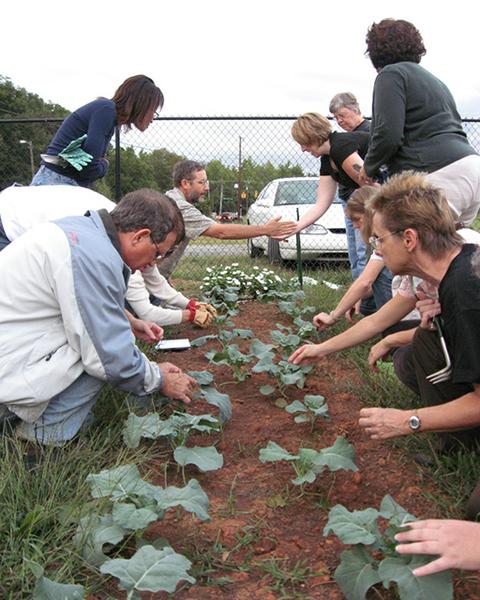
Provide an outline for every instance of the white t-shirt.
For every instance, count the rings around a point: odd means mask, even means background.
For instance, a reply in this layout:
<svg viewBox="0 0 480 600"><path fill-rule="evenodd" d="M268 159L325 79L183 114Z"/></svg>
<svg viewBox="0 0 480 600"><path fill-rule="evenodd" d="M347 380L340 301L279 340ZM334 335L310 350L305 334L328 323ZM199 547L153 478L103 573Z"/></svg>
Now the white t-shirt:
<svg viewBox="0 0 480 600"><path fill-rule="evenodd" d="M73 215L78 216L85 214L89 210L106 209L109 213L117 205L100 194L92 190L78 186L60 185L51 185L49 186L12 186L0 192L0 216L7 238L12 241L37 224L62 218Z"/></svg>

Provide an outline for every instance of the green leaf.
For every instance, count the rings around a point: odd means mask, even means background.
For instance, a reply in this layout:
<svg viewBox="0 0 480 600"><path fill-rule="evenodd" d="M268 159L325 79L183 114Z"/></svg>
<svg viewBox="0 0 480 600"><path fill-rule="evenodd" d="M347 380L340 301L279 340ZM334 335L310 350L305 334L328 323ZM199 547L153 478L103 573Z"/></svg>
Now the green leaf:
<svg viewBox="0 0 480 600"><path fill-rule="evenodd" d="M193 378L194 378L197 383L202 386L209 385L213 383L214 379L213 375L208 371L204 370L205 371L188 371L187 374Z"/></svg>
<svg viewBox="0 0 480 600"><path fill-rule="evenodd" d="M297 400L296 400L291 403L285 407L285 409L288 413L293 414L296 412L305 412L308 410L307 409L303 403Z"/></svg>
<svg viewBox="0 0 480 600"><path fill-rule="evenodd" d="M324 397L320 395L310 395L308 394L304 396L303 401L306 407L317 417L321 416L324 417L328 417L328 407Z"/></svg>
<svg viewBox="0 0 480 600"><path fill-rule="evenodd" d="M348 544L363 544L370 545L378 542L381 538L377 525L377 521L379 514L377 510L373 508L368 508L364 510L350 512L342 505L335 505L329 512L328 521L322 534L326 536L331 532L338 536L343 543Z"/></svg>
<svg viewBox="0 0 480 600"><path fill-rule="evenodd" d="M279 408L284 409L287 405L287 401L282 397L280 397L275 400L274 405Z"/></svg>
<svg viewBox="0 0 480 600"><path fill-rule="evenodd" d="M238 294L233 292L229 292L225 291L223 295L223 298L225 302L237 302L239 298L239 296Z"/></svg>
<svg viewBox="0 0 480 600"><path fill-rule="evenodd" d="M209 502L208 497L203 490L197 480L191 479L185 487L181 488L170 486L164 489L158 488L155 494L155 498L159 507L163 510L180 505L187 511L194 514L199 518L204 521L210 518L208 514Z"/></svg>
<svg viewBox="0 0 480 600"><path fill-rule="evenodd" d="M85 591L83 586L79 585L57 583L45 577L41 577L37 582L32 595L32 600L83 600L85 597Z"/></svg>
<svg viewBox="0 0 480 600"><path fill-rule="evenodd" d="M304 414L300 415L296 415L294 419L295 423L299 424L308 422L309 420L309 419L308 415Z"/></svg>
<svg viewBox="0 0 480 600"><path fill-rule="evenodd" d="M129 413L127 420L126 425L123 431L123 438L127 447L132 448L137 448L142 437L155 438L158 436L158 431L161 423L159 415L156 413L150 413L144 416L137 416L133 413Z"/></svg>
<svg viewBox="0 0 480 600"><path fill-rule="evenodd" d="M281 373L280 378L283 384L288 385L295 385L299 388L303 388L304 385L305 377L301 370L291 373Z"/></svg>
<svg viewBox="0 0 480 600"><path fill-rule="evenodd" d="M194 464L203 472L220 469L223 465L223 456L218 452L214 446L206 447L201 447L197 446L188 448L184 446L178 446L174 452L174 458L179 465L184 466L188 464Z"/></svg>
<svg viewBox="0 0 480 600"><path fill-rule="evenodd" d="M365 600L367 592L372 586L380 582L381 578L378 573L369 556L363 548L356 547L351 550L345 551L341 554L341 563L337 568L334 576L335 580L339 585L347 600Z"/></svg>
<svg viewBox="0 0 480 600"><path fill-rule="evenodd" d="M432 575L419 577L415 577L412 571L416 568L429 562L435 558L431 556L419 556L407 557L403 556L384 559L379 566L379 574L385 588L388 588L392 581L397 584L399 593L401 600L451 600L453 597L453 588L451 571L445 571Z"/></svg>
<svg viewBox="0 0 480 600"><path fill-rule="evenodd" d="M380 516L389 520L390 524L395 527L403 527L406 523L411 522L416 520L416 517L410 514L389 495L386 495L383 499L380 506Z"/></svg>
<svg viewBox="0 0 480 600"><path fill-rule="evenodd" d="M115 523L111 514L102 516L90 515L81 519L73 540L75 545L80 549L85 560L89 563L96 566L101 564L108 558L103 552L103 546L106 544L115 544L119 543L127 532L124 528Z"/></svg>
<svg viewBox="0 0 480 600"><path fill-rule="evenodd" d="M257 339L251 343L250 349L250 353L259 358L262 358L263 355L269 353L273 355L274 354L270 351L275 347L271 344L266 344Z"/></svg>
<svg viewBox="0 0 480 600"><path fill-rule="evenodd" d="M274 462L283 460L290 461L298 460L298 456L290 454L290 453L274 442L269 441L266 447L259 450L259 458L262 463L269 462Z"/></svg>
<svg viewBox="0 0 480 600"><path fill-rule="evenodd" d="M228 395L218 392L215 388L211 387L202 388L201 393L202 395L208 403L215 406L219 408L220 414L220 420L223 424L230 419L232 415L232 407L230 399Z"/></svg>
<svg viewBox="0 0 480 600"><path fill-rule="evenodd" d="M253 333L251 330L247 329L235 329L233 332L236 336L241 338L242 339L249 339L253 337Z"/></svg>
<svg viewBox="0 0 480 600"><path fill-rule="evenodd" d="M126 499L134 495L150 495L150 484L142 480L138 468L133 464L129 465L123 465L110 470L104 470L97 474L89 474L86 479L91 488L91 493L94 498L106 497L110 497L113 501Z"/></svg>
<svg viewBox="0 0 480 600"><path fill-rule="evenodd" d="M305 483L313 483L317 477L317 473L312 469L309 469L304 472L303 473L298 475L295 479L291 480L295 485L302 485Z"/></svg>
<svg viewBox="0 0 480 600"><path fill-rule="evenodd" d="M316 461L316 466L327 466L330 471L336 471L341 469L348 470L357 471L358 469L353 460L355 456L355 451L352 445L346 441L344 437L338 436L333 446L321 449L318 454L318 458Z"/></svg>
<svg viewBox="0 0 480 600"><path fill-rule="evenodd" d="M275 390L275 387L270 385L264 385L260 387L259 390L262 395L268 395L272 394Z"/></svg>
<svg viewBox="0 0 480 600"><path fill-rule="evenodd" d="M202 336L195 339L191 341L191 346L194 347L200 347L207 343L209 341L214 339L218 339L216 335L211 334L211 335Z"/></svg>
<svg viewBox="0 0 480 600"><path fill-rule="evenodd" d="M24 557L24 561L25 565L30 569L36 580L43 576L44 572L44 568L36 562L32 560L25 558Z"/></svg>
<svg viewBox="0 0 480 600"><path fill-rule="evenodd" d="M174 552L171 548L165 548L157 551L153 546L142 546L130 559L119 559L109 560L100 567L100 571L104 574L109 574L119 579L119 586L128 592L127 599L133 598L132 591L149 591L153 592L162 591L173 593L179 581L185 580L193 584L196 580L186 572L191 566L191 562L183 556Z"/></svg>
<svg viewBox="0 0 480 600"><path fill-rule="evenodd" d="M114 503L112 510L112 516L113 522L125 529L135 530L133 531L144 529L152 522L156 521L158 518L158 514L147 508L137 508L136 505L129 503Z"/></svg>

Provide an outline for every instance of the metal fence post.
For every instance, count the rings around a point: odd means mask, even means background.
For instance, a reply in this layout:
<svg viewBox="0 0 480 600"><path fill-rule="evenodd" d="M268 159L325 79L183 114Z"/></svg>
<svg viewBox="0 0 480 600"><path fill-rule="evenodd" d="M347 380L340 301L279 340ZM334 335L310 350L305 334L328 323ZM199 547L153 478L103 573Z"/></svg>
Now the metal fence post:
<svg viewBox="0 0 480 600"><path fill-rule="evenodd" d="M301 248L300 233L296 233L296 252L297 270L297 274L301 290L303 288L303 266L301 254ZM299 210L297 206L296 212L297 222L300 219Z"/></svg>
<svg viewBox="0 0 480 600"><path fill-rule="evenodd" d="M115 200L118 202L121 198L122 194L121 189L121 185L120 162L121 164L120 155L120 127L116 126L115 129Z"/></svg>

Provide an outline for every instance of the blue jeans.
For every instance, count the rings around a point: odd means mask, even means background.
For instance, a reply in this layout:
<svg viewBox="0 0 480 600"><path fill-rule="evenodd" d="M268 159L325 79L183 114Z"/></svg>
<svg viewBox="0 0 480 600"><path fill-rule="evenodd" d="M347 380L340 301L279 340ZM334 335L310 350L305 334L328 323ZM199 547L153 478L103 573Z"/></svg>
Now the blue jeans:
<svg viewBox="0 0 480 600"><path fill-rule="evenodd" d="M376 309L380 309L385 303L392 299L392 274L387 267L384 267L373 284L372 286L373 290L373 296L375 301Z"/></svg>
<svg viewBox="0 0 480 600"><path fill-rule="evenodd" d="M351 266L352 278L354 281L360 275L366 266L367 258L367 247L361 236L360 232L354 228L350 218L344 213L348 248L349 261ZM344 211L347 203L343 201Z"/></svg>
<svg viewBox="0 0 480 600"><path fill-rule="evenodd" d="M104 382L83 372L71 385L51 399L47 407L39 419L33 423L21 422L16 429L17 434L22 438L46 444L61 445L75 436L89 415L103 386Z"/></svg>
<svg viewBox="0 0 480 600"><path fill-rule="evenodd" d="M78 182L72 178L58 173L49 168L42 164L33 178L30 184L31 186L52 185L70 185L79 186Z"/></svg>

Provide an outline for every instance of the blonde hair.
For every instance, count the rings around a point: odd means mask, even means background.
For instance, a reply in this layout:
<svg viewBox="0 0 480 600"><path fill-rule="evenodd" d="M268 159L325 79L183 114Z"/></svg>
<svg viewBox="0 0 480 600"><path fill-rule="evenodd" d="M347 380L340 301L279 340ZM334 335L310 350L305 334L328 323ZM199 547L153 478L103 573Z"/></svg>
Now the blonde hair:
<svg viewBox="0 0 480 600"><path fill-rule="evenodd" d="M320 145L327 141L332 131L330 121L318 113L310 112L302 115L292 124L291 133L295 141L301 145L308 145L313 143L317 143Z"/></svg>
<svg viewBox="0 0 480 600"><path fill-rule="evenodd" d="M368 240L372 234L372 229L373 211L371 207L372 200L378 192L379 188L372 186L362 186L354 191L350 197L345 208L346 215L351 219L353 219L355 215L361 215L362 219L361 234L364 241L368 244Z"/></svg>

